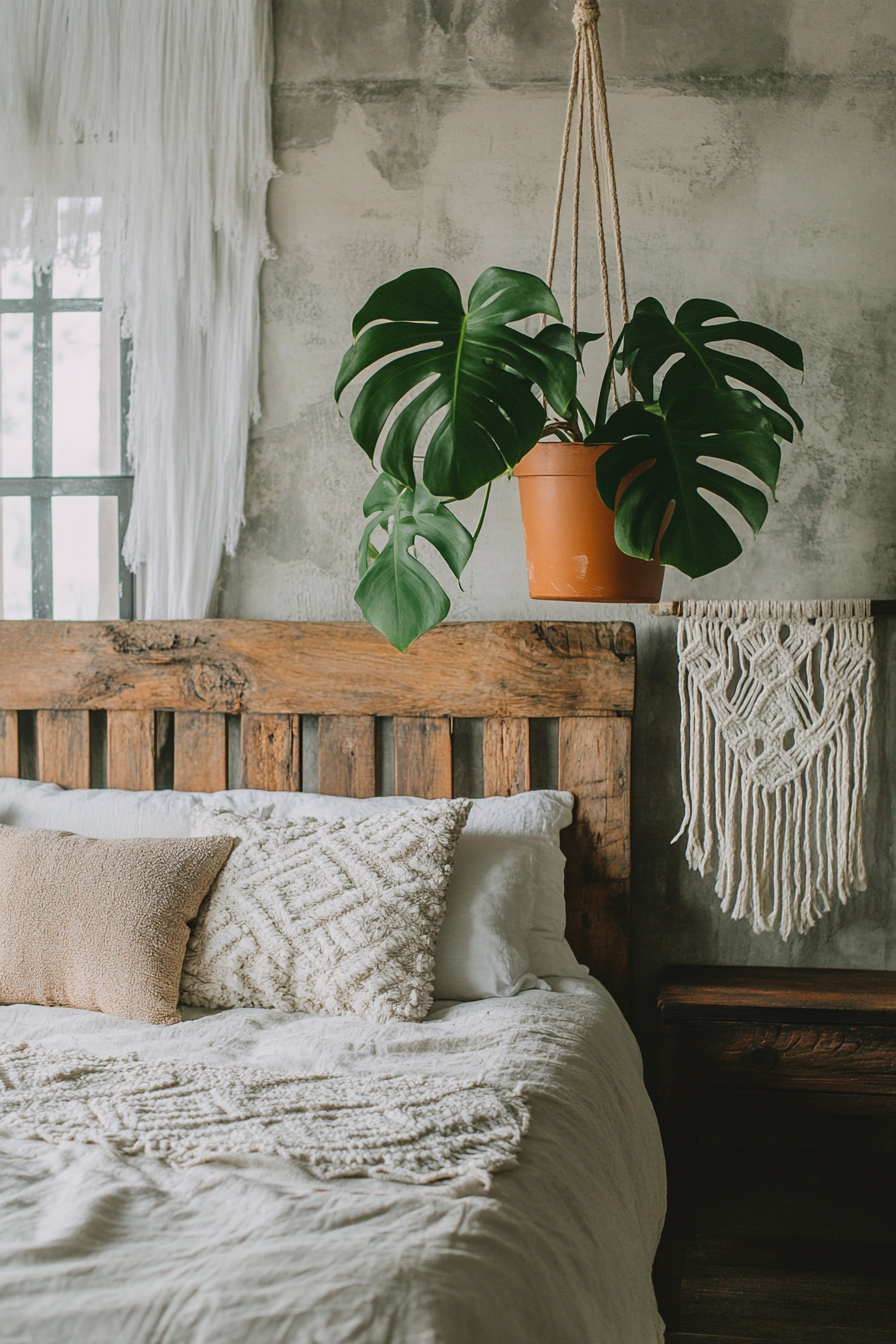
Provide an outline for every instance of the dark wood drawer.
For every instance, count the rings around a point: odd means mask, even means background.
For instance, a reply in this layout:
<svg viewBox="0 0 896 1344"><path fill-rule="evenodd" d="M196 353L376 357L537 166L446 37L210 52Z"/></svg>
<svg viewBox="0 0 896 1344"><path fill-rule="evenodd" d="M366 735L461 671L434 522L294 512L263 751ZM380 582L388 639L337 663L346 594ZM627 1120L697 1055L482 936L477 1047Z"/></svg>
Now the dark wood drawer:
<svg viewBox="0 0 896 1344"><path fill-rule="evenodd" d="M890 1026L768 1023L717 1020L672 1022L664 1025L664 1068L666 1089L674 1078L674 1087L741 1087L753 1089L807 1089L825 1091L874 1092L896 1094L896 1031Z"/></svg>

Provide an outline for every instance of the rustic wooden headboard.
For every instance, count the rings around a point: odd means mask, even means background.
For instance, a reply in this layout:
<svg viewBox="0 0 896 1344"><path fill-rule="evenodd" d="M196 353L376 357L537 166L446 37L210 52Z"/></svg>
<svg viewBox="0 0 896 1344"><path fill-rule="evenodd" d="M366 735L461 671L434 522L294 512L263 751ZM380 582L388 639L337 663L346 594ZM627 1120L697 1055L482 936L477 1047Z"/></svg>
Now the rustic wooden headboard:
<svg viewBox="0 0 896 1344"><path fill-rule="evenodd" d="M392 720L395 792L431 798L453 795L452 738L453 720L482 719L482 778L484 795L517 793L530 787L530 720L557 720L557 786L577 795L575 821L564 835L569 942L627 1010L629 996L630 872L629 775L635 668L634 628L628 623L495 622L442 624L401 655L365 624L206 620L186 622L0 622L0 776L31 776L70 787L155 788L159 782L160 724L173 729L173 788L210 792L234 786L281 790L301 789L301 716L318 716L318 791L364 798L377 793L377 717Z"/></svg>

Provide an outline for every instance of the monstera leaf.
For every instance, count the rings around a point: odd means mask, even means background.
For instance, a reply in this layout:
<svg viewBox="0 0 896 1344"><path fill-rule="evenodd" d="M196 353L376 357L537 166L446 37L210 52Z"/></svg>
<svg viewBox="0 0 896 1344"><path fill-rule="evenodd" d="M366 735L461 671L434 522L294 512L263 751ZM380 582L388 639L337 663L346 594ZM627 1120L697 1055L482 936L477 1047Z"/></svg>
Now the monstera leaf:
<svg viewBox="0 0 896 1344"><path fill-rule="evenodd" d="M413 639L445 618L450 608L449 598L432 574L413 553L417 536L424 536L438 551L458 579L471 554L474 538L443 503L432 496L422 483L412 489L384 473L380 475L365 500L363 508L367 522L358 552L361 580L354 596L366 620L403 653ZM372 534L380 527L388 533L386 543L379 553L371 543Z"/></svg>
<svg viewBox="0 0 896 1344"><path fill-rule="evenodd" d="M357 376L375 364L387 361L370 373L355 403L350 417L351 433L372 461L385 427L401 401L414 394L391 422L381 444L381 470L411 490L416 484L414 456L424 432L436 422L425 456L422 481L432 495L463 499L512 468L538 440L545 423L545 411L533 385L559 414L565 415L576 397L576 363L569 349L546 336L530 337L508 325L539 313L561 318L555 299L542 280L525 273L492 266L475 281L465 310L457 284L444 269L415 269L378 288L352 321L355 342L343 359L335 387L336 400Z"/></svg>
<svg viewBox="0 0 896 1344"><path fill-rule="evenodd" d="M793 428L786 416L802 431L803 424L778 381L755 361L715 349L719 342L744 341L765 350L792 368L803 370L802 350L795 342L764 326L740 320L736 312L726 304L710 299L692 299L682 305L672 321L656 298L647 298L638 303L625 329L616 360L619 371L629 370L636 390L645 403L653 403L657 397L655 382L660 369L671 358L679 356L687 366L693 385L721 388L730 387L730 378L752 389L773 404L783 415L772 411L770 415L776 433L792 442Z"/></svg>
<svg viewBox="0 0 896 1344"><path fill-rule="evenodd" d="M666 374L658 403L630 402L619 409L604 427L603 441L614 443L596 462L597 489L608 508L616 508L615 539L625 553L647 559L652 557L670 502L674 507L659 547L660 560L695 578L727 565L743 550L730 525L699 492L704 490L724 499L741 513L756 534L765 521L768 505L764 492L705 460L711 459L745 468L774 493L780 464L780 449L767 408L754 394L738 389L696 386L683 363ZM629 483L617 504L618 491L626 477L641 467L640 473Z"/></svg>
<svg viewBox="0 0 896 1344"><path fill-rule="evenodd" d="M727 305L708 299L689 300L671 321L656 298L641 300L612 351L589 442L615 445L599 458L596 469L597 486L605 505L616 510L615 537L620 550L645 559L653 556L670 504L673 508L659 547L660 560L695 578L731 563L742 551L734 531L700 492L714 494L737 509L756 533L765 521L768 505L764 492L723 469L724 462L746 469L774 494L780 463L780 440L794 441L794 426L801 431L803 423L779 382L757 362L713 348L718 341L748 341L802 371L803 357L798 344L767 328L744 321ZM630 402L605 419L614 366L620 372L628 371L640 399Z"/></svg>

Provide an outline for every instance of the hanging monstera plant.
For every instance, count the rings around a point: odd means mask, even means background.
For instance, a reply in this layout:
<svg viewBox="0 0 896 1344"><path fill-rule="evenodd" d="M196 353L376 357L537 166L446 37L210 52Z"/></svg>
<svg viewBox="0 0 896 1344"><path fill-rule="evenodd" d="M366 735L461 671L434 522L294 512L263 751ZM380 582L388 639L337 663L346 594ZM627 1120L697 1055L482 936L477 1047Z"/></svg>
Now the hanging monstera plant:
<svg viewBox="0 0 896 1344"><path fill-rule="evenodd" d="M643 299L629 316L607 98L595 0L575 0L573 19L577 34L546 283L529 274L493 266L478 277L465 306L455 281L443 269L415 269L378 288L353 320L354 343L343 359L335 387L337 402L352 382L366 375L350 416L351 431L379 473L365 501L356 599L365 617L401 650L448 615L450 600L417 547L421 539L432 546L459 581L482 525L489 494L472 535L449 508L512 471L519 477L532 597L592 601L655 601L661 593L664 564L695 578L727 565L742 552L738 536L712 501L725 501L758 533L776 489L783 441L791 441L803 424L777 379L756 361L718 346L746 341L798 371L804 366L799 345L770 329L743 320L726 304L707 299L690 299L671 319L656 298ZM590 146L604 319L610 355L595 416L590 418L576 395L577 366L594 334L578 332L578 236L581 169L585 144ZM569 328L565 326L551 289L570 145L575 144ZM614 344L605 218L611 219L623 330ZM543 328L531 336L515 324L540 316ZM621 405L617 374L627 382L628 399Z"/></svg>
<svg viewBox="0 0 896 1344"><path fill-rule="evenodd" d="M354 343L343 358L335 388L336 400L362 373L369 373L349 415L352 435L380 472L363 505L366 522L359 549L360 580L355 597L366 619L402 652L418 636L445 618L450 608L449 596L415 551L421 536L434 547L459 581L484 519L487 496L476 532L471 535L448 506L509 473L540 437L546 422L545 401L559 416L569 415L576 393L575 348L568 328L557 320L531 336L512 325L537 315L560 319L561 314L549 287L534 275L492 266L476 280L465 306L457 284L444 269L415 269L378 288L353 319Z"/></svg>

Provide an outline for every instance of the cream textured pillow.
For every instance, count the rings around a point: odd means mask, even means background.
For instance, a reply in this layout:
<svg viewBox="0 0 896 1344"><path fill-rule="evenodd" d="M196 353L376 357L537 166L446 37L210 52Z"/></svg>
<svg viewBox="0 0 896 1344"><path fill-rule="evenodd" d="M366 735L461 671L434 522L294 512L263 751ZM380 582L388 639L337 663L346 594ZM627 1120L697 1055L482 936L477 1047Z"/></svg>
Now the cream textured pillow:
<svg viewBox="0 0 896 1344"><path fill-rule="evenodd" d="M195 922L184 963L180 995L185 1003L202 1007L251 1006L358 1016L377 1022L423 1019L431 1005L435 971L434 946L445 913L445 899L455 848L471 805L469 800L453 798L359 820L273 822L197 805L192 816L194 835L227 834L238 842Z"/></svg>
<svg viewBox="0 0 896 1344"><path fill-rule="evenodd" d="M104 841L65 832L21 829L0 825L0 1002L81 1008L159 1025L170 1025L181 1021L177 1006L180 974L191 921L234 844L222 834L196 839L143 839Z"/></svg>

